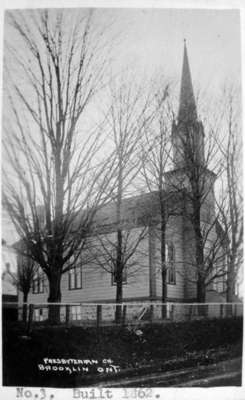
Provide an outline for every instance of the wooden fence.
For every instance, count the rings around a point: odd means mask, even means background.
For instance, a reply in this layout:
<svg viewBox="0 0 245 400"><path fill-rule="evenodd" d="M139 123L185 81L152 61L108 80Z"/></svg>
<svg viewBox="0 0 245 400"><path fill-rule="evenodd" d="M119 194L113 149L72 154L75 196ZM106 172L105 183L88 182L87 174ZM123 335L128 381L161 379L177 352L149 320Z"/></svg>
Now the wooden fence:
<svg viewBox="0 0 245 400"><path fill-rule="evenodd" d="M190 321L198 319L237 317L243 315L243 303L180 303L137 303L133 303L123 303L119 305L115 303L74 303L70 304L58 303L51 303L50 306L58 308L58 312L59 324L68 326L72 325L93 326L99 327L109 325L139 326L143 324L156 323L186 321ZM27 304L27 329L29 332L34 324L48 323L48 317L49 303L41 304ZM23 311L24 305L16 304L18 311L18 318L21 322L23 315ZM115 322L115 318L116 306L121 308L121 316L120 321ZM164 306L165 308L165 317L162 319L162 312Z"/></svg>

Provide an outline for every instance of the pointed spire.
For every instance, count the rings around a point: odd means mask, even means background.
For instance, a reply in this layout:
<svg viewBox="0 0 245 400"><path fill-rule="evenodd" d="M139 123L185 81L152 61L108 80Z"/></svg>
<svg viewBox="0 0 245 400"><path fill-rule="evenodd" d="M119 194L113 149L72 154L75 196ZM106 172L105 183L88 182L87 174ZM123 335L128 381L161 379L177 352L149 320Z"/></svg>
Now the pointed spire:
<svg viewBox="0 0 245 400"><path fill-rule="evenodd" d="M193 89L191 75L188 58L186 43L186 39L184 39L184 52L181 83L180 97L178 117L178 122L188 122L195 121L197 118L196 104L195 101Z"/></svg>

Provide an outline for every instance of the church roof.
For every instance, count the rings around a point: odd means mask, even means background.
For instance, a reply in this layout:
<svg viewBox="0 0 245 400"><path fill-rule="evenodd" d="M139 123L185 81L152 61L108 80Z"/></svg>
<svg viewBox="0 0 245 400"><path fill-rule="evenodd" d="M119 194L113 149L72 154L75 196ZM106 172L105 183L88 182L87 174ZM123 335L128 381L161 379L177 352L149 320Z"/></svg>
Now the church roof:
<svg viewBox="0 0 245 400"><path fill-rule="evenodd" d="M123 227L125 223L130 228L142 225L147 225L154 221L159 223L160 205L160 193L156 190L151 192L145 193L135 196L122 199L121 212L121 220ZM95 224L99 230L106 231L113 231L117 225L116 210L116 202L111 201L98 210L95 215ZM183 194L179 192L169 190L162 193L164 203L166 208L170 214L176 213L180 206L181 202L183 199Z"/></svg>
<svg viewBox="0 0 245 400"><path fill-rule="evenodd" d="M186 41L184 41L184 51L181 82L180 96L178 116L178 122L189 123L197 120L197 114L196 105L193 88L190 69L187 50Z"/></svg>

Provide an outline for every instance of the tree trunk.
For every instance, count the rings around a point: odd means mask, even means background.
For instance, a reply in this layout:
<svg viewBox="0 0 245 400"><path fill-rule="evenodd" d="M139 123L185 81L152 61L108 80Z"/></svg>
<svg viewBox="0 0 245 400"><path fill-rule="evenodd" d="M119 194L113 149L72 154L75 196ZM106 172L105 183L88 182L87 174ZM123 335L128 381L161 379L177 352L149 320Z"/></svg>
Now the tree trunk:
<svg viewBox="0 0 245 400"><path fill-rule="evenodd" d="M63 229L63 214L64 192L64 178L62 175L62 168L61 155L62 151L61 136L61 110L60 89L60 81L57 88L58 93L59 119L56 125L56 145L54 150L55 154L55 209L54 232L54 237L59 238ZM61 292L60 288L61 278L61 271L63 251L63 245L62 240L58 239L55 243L51 243L54 248L54 254L53 265L51 265L51 269L49 279L49 292L48 303L60 303L61 299ZM60 322L60 305L50 305L49 308L48 315L49 323L56 324Z"/></svg>
<svg viewBox="0 0 245 400"><path fill-rule="evenodd" d="M22 321L26 323L27 321L27 304L29 291L27 292L23 292L23 303L24 301L23 308Z"/></svg>
<svg viewBox="0 0 245 400"><path fill-rule="evenodd" d="M228 277L227 282L226 299L226 300L228 303L232 303L233 301L234 296L235 292L235 286L232 278Z"/></svg>
<svg viewBox="0 0 245 400"><path fill-rule="evenodd" d="M197 302L200 303L205 303L206 297L206 289L204 280L201 274L198 274L197 287Z"/></svg>
<svg viewBox="0 0 245 400"><path fill-rule="evenodd" d="M197 302L200 303L204 303L206 298L206 289L205 278L203 272L204 265L203 264L203 255L202 250L199 254L200 250L199 248L199 253L197 249L197 252L196 261L198 273L197 280Z"/></svg>
<svg viewBox="0 0 245 400"><path fill-rule="evenodd" d="M197 271L197 303L204 303L206 295L205 277L204 254L204 249L202 232L201 227L201 206L198 197L193 204L194 211L193 218L193 222L195 238L195 259Z"/></svg>
<svg viewBox="0 0 245 400"><path fill-rule="evenodd" d="M49 292L48 303L60 303L61 299L61 289L60 291L61 274L56 272L49 277ZM48 313L48 317L49 323L54 324L56 324L60 322L60 305L49 305Z"/></svg>
<svg viewBox="0 0 245 400"><path fill-rule="evenodd" d="M121 306L123 295L123 275L122 254L122 233L121 229L118 229L117 234L117 252L116 271L116 275L115 273L117 289L116 290L116 303L117 303L115 315L115 319L116 323L120 323L121 321L121 317L122 313Z"/></svg>
<svg viewBox="0 0 245 400"><path fill-rule="evenodd" d="M161 230L161 257L162 285L162 303L165 303L163 304L162 305L162 319L166 318L167 312L166 308L167 294L167 277L166 258L166 249L165 230L165 226L164 229Z"/></svg>
<svg viewBox="0 0 245 400"><path fill-rule="evenodd" d="M167 308L166 304L167 298L167 281L166 250L166 214L164 200L165 200L162 195L162 191L163 189L164 188L160 187L160 196L161 218L161 264L162 286L162 304L161 312L162 316L162 319L165 319L167 315Z"/></svg>
<svg viewBox="0 0 245 400"><path fill-rule="evenodd" d="M116 323L120 323L121 322L122 312L122 307L121 305L123 296L122 285L122 280L119 282L117 282L116 299L116 304L117 302L115 316L115 321Z"/></svg>
<svg viewBox="0 0 245 400"><path fill-rule="evenodd" d="M197 289L197 302L201 304L197 306L198 310L198 315L201 317L206 317L207 315L208 309L208 305L204 304L206 299L206 289L205 282L202 275L200 274L198 274Z"/></svg>
<svg viewBox="0 0 245 400"><path fill-rule="evenodd" d="M228 265L227 278L227 282L226 297L226 301L229 303L233 302L233 298L235 293L235 281L234 264L232 259L229 259Z"/></svg>
<svg viewBox="0 0 245 400"><path fill-rule="evenodd" d="M203 252L204 252L203 248L201 231L200 228L196 234L196 257L197 277L197 302L199 303L203 303L205 302L206 292L205 280L204 267L204 256Z"/></svg>
<svg viewBox="0 0 245 400"><path fill-rule="evenodd" d="M117 197L116 210L117 228L118 226L117 232L116 255L116 268L115 275L117 288L116 289L116 302L117 304L115 314L115 322L120 324L122 313L121 306L123 295L123 270L124 266L122 264L122 231L120 227L121 221L121 210L123 190L123 180L122 173L123 175L122 157L120 154L118 162L118 174Z"/></svg>
<svg viewBox="0 0 245 400"><path fill-rule="evenodd" d="M163 267L162 270L162 303L165 303L163 304L162 305L161 313L162 315L162 319L165 319L167 315L167 306L166 302L167 296L167 284L166 280L167 274L166 267Z"/></svg>

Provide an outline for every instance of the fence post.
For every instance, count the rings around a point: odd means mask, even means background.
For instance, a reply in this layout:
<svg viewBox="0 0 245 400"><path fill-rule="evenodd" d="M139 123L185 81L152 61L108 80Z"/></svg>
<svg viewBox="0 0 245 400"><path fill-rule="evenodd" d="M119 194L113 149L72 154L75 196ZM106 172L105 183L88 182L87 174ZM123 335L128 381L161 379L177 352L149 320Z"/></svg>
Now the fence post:
<svg viewBox="0 0 245 400"><path fill-rule="evenodd" d="M27 335L29 335L31 331L31 329L33 318L34 305L33 304L29 304L28 322L27 327Z"/></svg>
<svg viewBox="0 0 245 400"><path fill-rule="evenodd" d="M171 304L170 315L170 320L173 321L174 319L174 304Z"/></svg>
<svg viewBox="0 0 245 400"><path fill-rule="evenodd" d="M100 325L101 325L102 319L102 305L97 305L96 321L96 325L98 329Z"/></svg>
<svg viewBox="0 0 245 400"><path fill-rule="evenodd" d="M123 305L122 321L122 325L123 327L126 323L126 317L127 309L127 305Z"/></svg>
<svg viewBox="0 0 245 400"><path fill-rule="evenodd" d="M22 308L22 320L25 324L27 321L27 307L28 307L26 302L24 302Z"/></svg>
<svg viewBox="0 0 245 400"><path fill-rule="evenodd" d="M226 305L226 317L232 317L232 313L233 315L232 310L232 305L233 304L229 303L227 304Z"/></svg>
<svg viewBox="0 0 245 400"><path fill-rule="evenodd" d="M70 317L70 305L68 304L66 304L66 311L65 315L66 319L65 318L66 325L69 325Z"/></svg>
<svg viewBox="0 0 245 400"><path fill-rule="evenodd" d="M223 304L220 304L220 317L223 318L224 311Z"/></svg>
<svg viewBox="0 0 245 400"><path fill-rule="evenodd" d="M152 323L154 318L154 306L152 303L150 306L150 323Z"/></svg>

